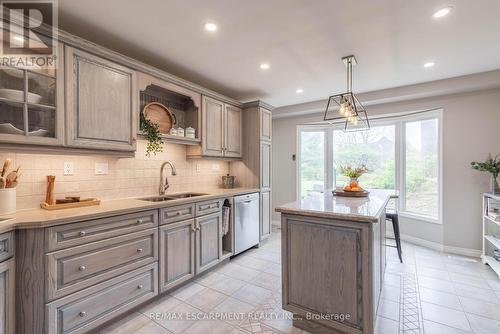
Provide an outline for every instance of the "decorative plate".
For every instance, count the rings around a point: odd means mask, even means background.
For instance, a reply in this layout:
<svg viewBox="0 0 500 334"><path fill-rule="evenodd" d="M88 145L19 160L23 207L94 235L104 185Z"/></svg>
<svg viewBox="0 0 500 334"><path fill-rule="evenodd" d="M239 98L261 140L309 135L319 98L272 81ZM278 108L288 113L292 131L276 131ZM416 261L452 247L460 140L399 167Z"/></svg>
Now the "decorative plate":
<svg viewBox="0 0 500 334"><path fill-rule="evenodd" d="M175 116L169 111L167 107L160 103L156 102L151 102L146 105L143 110L144 118L154 123L159 125L159 129L160 133L165 134L169 134L171 128L176 124L176 120Z"/></svg>

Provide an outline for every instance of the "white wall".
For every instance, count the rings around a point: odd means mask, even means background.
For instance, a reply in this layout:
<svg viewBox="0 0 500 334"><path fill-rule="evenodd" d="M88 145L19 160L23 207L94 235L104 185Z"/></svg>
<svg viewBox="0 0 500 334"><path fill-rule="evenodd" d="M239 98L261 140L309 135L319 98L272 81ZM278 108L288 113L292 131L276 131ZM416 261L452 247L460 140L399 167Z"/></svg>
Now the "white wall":
<svg viewBox="0 0 500 334"><path fill-rule="evenodd" d="M470 168L470 162L484 159L489 152L496 154L500 153L500 88L475 92L424 98L406 101L372 105L367 109L371 116L440 108L443 110L443 225L405 219L401 221L401 233L407 235L441 244L448 248L453 247L472 249L481 249L481 194L489 189L489 175L475 171ZM292 158L296 150L296 125L321 121L324 116L320 113L290 117L281 117L286 114L286 108L280 108L279 112L280 118L273 118L273 207L295 200L296 190L296 165ZM274 213L274 219L279 219L279 214ZM296 110L297 106L291 106L291 110Z"/></svg>

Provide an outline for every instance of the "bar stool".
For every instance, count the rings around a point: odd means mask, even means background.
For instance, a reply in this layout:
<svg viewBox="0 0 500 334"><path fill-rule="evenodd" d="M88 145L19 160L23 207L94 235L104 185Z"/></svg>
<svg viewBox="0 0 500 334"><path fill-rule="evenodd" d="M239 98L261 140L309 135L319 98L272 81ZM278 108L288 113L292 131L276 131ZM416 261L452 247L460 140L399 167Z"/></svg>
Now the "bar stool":
<svg viewBox="0 0 500 334"><path fill-rule="evenodd" d="M398 214L396 210L391 209L387 209L386 212L386 220L391 221L392 223L395 238L396 246L389 245L385 245L389 247L393 247L397 248L399 258L401 263L403 262L402 259L402 252L400 236L399 221Z"/></svg>

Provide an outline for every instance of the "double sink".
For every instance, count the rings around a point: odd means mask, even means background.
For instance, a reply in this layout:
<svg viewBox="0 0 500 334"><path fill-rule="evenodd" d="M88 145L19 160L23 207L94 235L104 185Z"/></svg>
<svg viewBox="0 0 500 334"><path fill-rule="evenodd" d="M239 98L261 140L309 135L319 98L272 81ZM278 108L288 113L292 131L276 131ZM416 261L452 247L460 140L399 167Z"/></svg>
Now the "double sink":
<svg viewBox="0 0 500 334"><path fill-rule="evenodd" d="M173 194L165 195L149 197L144 198L140 198L140 200L152 202L161 202L180 199L196 197L206 195L208 195L204 193L200 193L188 192L189 193Z"/></svg>

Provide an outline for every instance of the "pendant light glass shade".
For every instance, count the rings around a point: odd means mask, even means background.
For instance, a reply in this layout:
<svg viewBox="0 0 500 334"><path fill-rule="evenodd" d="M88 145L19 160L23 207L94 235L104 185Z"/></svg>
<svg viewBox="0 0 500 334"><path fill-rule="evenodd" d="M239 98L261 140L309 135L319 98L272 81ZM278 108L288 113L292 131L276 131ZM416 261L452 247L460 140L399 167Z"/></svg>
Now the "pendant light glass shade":
<svg viewBox="0 0 500 334"><path fill-rule="evenodd" d="M327 105L324 116L324 120L334 124L341 122L343 122L344 130L345 132L354 131L368 130L370 125L366 110L357 98L352 92L352 67L356 62L355 56L348 56L343 58L342 58L347 67L347 92L330 96Z"/></svg>

